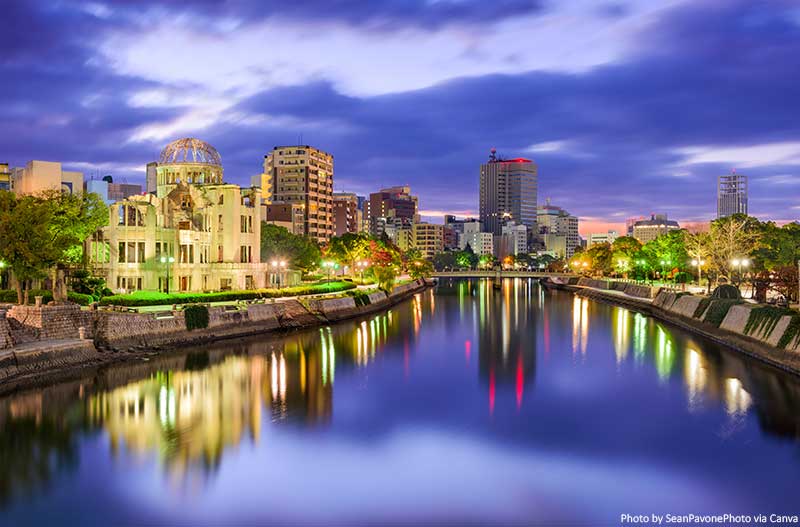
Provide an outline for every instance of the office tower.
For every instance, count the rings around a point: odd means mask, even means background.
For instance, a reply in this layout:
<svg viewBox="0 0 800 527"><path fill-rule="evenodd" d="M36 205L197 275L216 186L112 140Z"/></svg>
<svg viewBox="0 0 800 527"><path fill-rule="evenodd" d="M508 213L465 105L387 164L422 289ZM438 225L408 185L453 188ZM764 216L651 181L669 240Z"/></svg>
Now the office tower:
<svg viewBox="0 0 800 527"><path fill-rule="evenodd" d="M507 160L497 157L494 148L488 161L480 166L480 219L485 230L499 236L502 232L502 225L508 221L513 221L517 224L523 224L533 233L539 232L536 226L537 218L537 165L529 159L519 158Z"/></svg>
<svg viewBox="0 0 800 527"><path fill-rule="evenodd" d="M430 259L436 254L442 252L443 248L444 236L443 234L444 226L439 224L421 223L414 223L412 228L413 238L413 247L420 251L422 257Z"/></svg>
<svg viewBox="0 0 800 527"><path fill-rule="evenodd" d="M667 214L652 214L650 219L640 220L633 224L632 235L636 239L643 244L653 240L673 230L681 229L678 222L673 220L668 220Z"/></svg>
<svg viewBox="0 0 800 527"><path fill-rule="evenodd" d="M580 244L579 229L579 220L560 207L551 205L548 199L546 205L538 207L537 212L540 237L544 244L546 250L561 258L570 258Z"/></svg>
<svg viewBox="0 0 800 527"><path fill-rule="evenodd" d="M387 224L396 228L410 227L414 223L419 222L418 209L418 197L411 195L410 186L397 186L383 189L378 192L370 194L367 204L367 213L369 220L369 228L370 234L378 236L382 234Z"/></svg>
<svg viewBox="0 0 800 527"><path fill-rule="evenodd" d="M736 214L748 214L748 180L747 176L737 174L733 172L729 175L719 176L718 181L717 210L717 217L720 218Z"/></svg>
<svg viewBox="0 0 800 527"><path fill-rule="evenodd" d="M11 190L11 174L8 163L0 163L0 190Z"/></svg>
<svg viewBox="0 0 800 527"><path fill-rule="evenodd" d="M11 170L11 189L18 194L36 194L48 190L59 190L72 194L79 194L83 192L84 183L83 178L83 172L63 171L61 163L53 162L32 160L27 163L25 167L19 167Z"/></svg>
<svg viewBox="0 0 800 527"><path fill-rule="evenodd" d="M334 233L333 208L333 156L319 149L307 145L275 146L271 153L265 156L261 188L266 204L282 202L302 205L304 213L304 234L320 243L326 243Z"/></svg>
<svg viewBox="0 0 800 527"><path fill-rule="evenodd" d="M619 236L618 232L614 230L610 230L605 233L592 233L588 235L587 247L597 244L606 243L612 244Z"/></svg>
<svg viewBox="0 0 800 527"><path fill-rule="evenodd" d="M358 207L358 197L352 193L333 193L334 234L338 237L346 233L355 233L360 232L362 223L361 212Z"/></svg>

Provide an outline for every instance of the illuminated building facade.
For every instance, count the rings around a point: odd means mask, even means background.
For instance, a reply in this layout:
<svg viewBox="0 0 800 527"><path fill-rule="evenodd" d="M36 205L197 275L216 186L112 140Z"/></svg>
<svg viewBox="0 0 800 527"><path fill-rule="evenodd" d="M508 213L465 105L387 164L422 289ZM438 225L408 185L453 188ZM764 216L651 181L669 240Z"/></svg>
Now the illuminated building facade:
<svg viewBox="0 0 800 527"><path fill-rule="evenodd" d="M359 200L357 195L353 193L333 193L334 231L335 236L341 236L347 233L355 233L360 232L363 223L362 212L359 207Z"/></svg>
<svg viewBox="0 0 800 527"><path fill-rule="evenodd" d="M418 197L411 194L410 186L398 186L382 189L378 192L370 194L369 200L366 204L369 221L369 233L379 237L384 231L386 226L392 226L396 229L408 227L415 223L419 222L418 209Z"/></svg>
<svg viewBox="0 0 800 527"><path fill-rule="evenodd" d="M333 200L333 180L334 176L333 155L308 145L296 145L294 146L277 146L264 158L264 169L261 179L261 190L266 203L286 203L302 205L304 214L304 234L320 243L326 243L334 233Z"/></svg>
<svg viewBox="0 0 800 527"><path fill-rule="evenodd" d="M480 220L485 230L497 236L502 235L502 225L509 220L527 226L530 232L537 233L537 180L538 176L537 165L529 159L519 158L506 160L497 157L493 149L489 161L480 166L480 193L479 200Z"/></svg>
<svg viewBox="0 0 800 527"><path fill-rule="evenodd" d="M579 222L578 218L570 214L563 208L551 205L548 199L546 205L541 206L537 209L540 238L545 245L545 250L560 258L570 258L580 244L579 229Z"/></svg>
<svg viewBox="0 0 800 527"><path fill-rule="evenodd" d="M734 172L729 175L719 176L717 188L717 218L721 218L735 214L748 214L748 177Z"/></svg>
<svg viewBox="0 0 800 527"><path fill-rule="evenodd" d="M643 244L653 240L671 231L681 229L677 221L669 220L666 214L652 214L650 219L640 220L633 224L632 233L633 237Z"/></svg>
<svg viewBox="0 0 800 527"><path fill-rule="evenodd" d="M79 172L62 170L62 163L32 160L28 162L25 167L13 168L10 173L11 190L18 194L34 194L50 190L59 190L72 194L82 194L84 185L83 174Z"/></svg>
<svg viewBox="0 0 800 527"><path fill-rule="evenodd" d="M136 290L165 291L194 291L239 290L266 287L270 282L267 264L260 261L261 199L260 189L243 189L236 185L224 183L221 159L213 146L196 139L182 139L169 144L162 152L157 169L158 184L155 194L135 195L113 203L109 208L109 224L97 232L86 244L90 263L96 275L103 276L111 289L120 292Z"/></svg>

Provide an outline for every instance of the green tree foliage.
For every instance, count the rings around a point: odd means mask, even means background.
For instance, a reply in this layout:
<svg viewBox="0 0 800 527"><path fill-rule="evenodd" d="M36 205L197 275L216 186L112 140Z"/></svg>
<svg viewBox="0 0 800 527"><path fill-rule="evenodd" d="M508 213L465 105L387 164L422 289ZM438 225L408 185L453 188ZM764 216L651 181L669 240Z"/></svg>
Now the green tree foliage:
<svg viewBox="0 0 800 527"><path fill-rule="evenodd" d="M597 243L588 248L584 254L588 257L591 268L594 273L597 274L607 275L611 273L613 269L613 255L610 243Z"/></svg>
<svg viewBox="0 0 800 527"><path fill-rule="evenodd" d="M8 191L0 191L0 258L14 274L18 303L26 303L31 280L44 278L51 262L56 261L60 252L58 247L53 246L49 229L53 209L43 206L41 199L33 196L18 196Z"/></svg>
<svg viewBox="0 0 800 527"><path fill-rule="evenodd" d="M262 222L261 229L261 260L266 262L276 259L287 259L291 267L307 273L319 266L321 255L319 247L310 239L289 232L286 228Z"/></svg>
<svg viewBox="0 0 800 527"><path fill-rule="evenodd" d="M458 267L457 258L459 252L453 251L444 251L434 255L433 260L433 266L437 271L450 270Z"/></svg>
<svg viewBox="0 0 800 527"><path fill-rule="evenodd" d="M325 256L334 260L343 266L348 266L351 272L355 272L358 260L368 259L369 253L370 236L363 233L347 233L341 236L331 238L326 250Z"/></svg>
<svg viewBox="0 0 800 527"><path fill-rule="evenodd" d="M395 280L399 273L401 262L400 254L392 244L387 244L385 241L372 239L369 246L370 260L371 264L368 270L375 279L380 289L388 293L392 290Z"/></svg>
<svg viewBox="0 0 800 527"><path fill-rule="evenodd" d="M676 273L687 270L689 266L689 258L686 249L685 241L686 231L681 229L671 231L649 242L643 246L640 253L644 258L650 268L666 273L664 278L669 277Z"/></svg>

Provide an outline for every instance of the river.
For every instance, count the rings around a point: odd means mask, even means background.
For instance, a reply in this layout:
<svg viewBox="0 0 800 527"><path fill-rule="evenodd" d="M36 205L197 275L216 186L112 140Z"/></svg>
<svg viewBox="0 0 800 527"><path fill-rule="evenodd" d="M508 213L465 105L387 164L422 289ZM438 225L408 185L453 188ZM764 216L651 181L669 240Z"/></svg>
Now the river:
<svg viewBox="0 0 800 527"><path fill-rule="evenodd" d="M82 378L0 398L0 524L169 525L409 523L499 523L605 525L618 523L621 514L797 514L800 483L800 381L678 329L623 308L540 288L534 280L506 279L498 291L487 280L448 280L383 313L322 328L226 342L88 371Z"/></svg>

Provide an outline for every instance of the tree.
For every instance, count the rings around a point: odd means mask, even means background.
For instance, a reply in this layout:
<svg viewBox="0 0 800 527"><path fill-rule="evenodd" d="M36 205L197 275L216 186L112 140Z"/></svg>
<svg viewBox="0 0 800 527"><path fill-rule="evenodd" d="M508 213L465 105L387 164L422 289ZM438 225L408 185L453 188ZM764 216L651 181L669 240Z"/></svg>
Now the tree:
<svg viewBox="0 0 800 527"><path fill-rule="evenodd" d="M85 193L77 195L55 190L48 190L36 196L41 206L50 210L48 232L52 249L47 262L51 277L53 298L58 302L66 300L65 268L70 265L84 264L83 244L89 237L108 222L108 207L96 193Z"/></svg>
<svg viewBox="0 0 800 527"><path fill-rule="evenodd" d="M760 247L761 227L757 219L741 214L724 217L711 222L708 240L709 268L714 274L717 280L721 277L728 277L732 260L749 256Z"/></svg>
<svg viewBox="0 0 800 527"><path fill-rule="evenodd" d="M306 273L319 267L321 254L318 246L308 238L290 233L286 228L262 222L261 235L261 261L269 261L276 259L288 259L291 267Z"/></svg>
<svg viewBox="0 0 800 527"><path fill-rule="evenodd" d="M595 273L599 273L605 275L611 273L613 266L611 244L606 242L592 245L584 254L588 257L590 267Z"/></svg>
<svg viewBox="0 0 800 527"><path fill-rule="evenodd" d="M408 268L408 272L412 279L427 278L431 276L433 272L433 266L431 262L425 259L419 259L410 263Z"/></svg>
<svg viewBox="0 0 800 527"><path fill-rule="evenodd" d="M370 238L368 235L361 233L346 233L341 236L331 238L326 250L326 257L333 259L342 265L349 266L351 272L355 272L357 266L357 262L368 257Z"/></svg>
<svg viewBox="0 0 800 527"><path fill-rule="evenodd" d="M629 257L631 257L642 248L641 242L635 238L627 236L623 236L615 239L611 245L611 251L614 253L621 253Z"/></svg>
<svg viewBox="0 0 800 527"><path fill-rule="evenodd" d="M688 255L686 251L685 239L686 231L682 230L674 230L660 236L644 245L640 253L647 262L648 267L660 270L664 278L669 274L674 274L688 268Z"/></svg>
<svg viewBox="0 0 800 527"><path fill-rule="evenodd" d="M369 247L370 258L371 264L368 270L374 277L380 289L388 293L391 291L400 268L400 256L393 246L389 246L381 241L371 240Z"/></svg>
<svg viewBox="0 0 800 527"><path fill-rule="evenodd" d="M41 200L33 196L18 196L8 191L0 191L0 258L8 267L14 276L18 303L26 305L31 280L44 278L50 262L57 257L58 251L50 243L49 225L51 220L52 210L43 206Z"/></svg>
<svg viewBox="0 0 800 527"><path fill-rule="evenodd" d="M441 271L454 268L457 264L457 257L460 253L452 251L446 251L435 254L433 258L433 265L436 270Z"/></svg>

